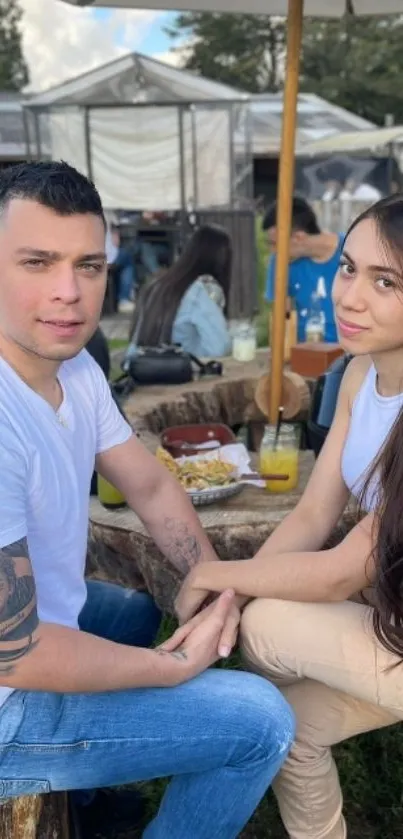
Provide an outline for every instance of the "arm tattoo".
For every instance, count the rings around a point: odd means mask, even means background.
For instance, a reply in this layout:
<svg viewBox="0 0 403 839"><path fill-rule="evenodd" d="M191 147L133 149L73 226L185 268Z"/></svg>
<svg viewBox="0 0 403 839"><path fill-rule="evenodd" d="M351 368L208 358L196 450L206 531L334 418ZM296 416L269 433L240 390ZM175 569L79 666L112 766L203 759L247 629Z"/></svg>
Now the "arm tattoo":
<svg viewBox="0 0 403 839"><path fill-rule="evenodd" d="M162 648L161 647L158 651L157 649L158 654L161 655L168 655L182 662L187 660L187 655L186 651L179 648L179 649L172 652L167 651Z"/></svg>
<svg viewBox="0 0 403 839"><path fill-rule="evenodd" d="M14 543L0 549L0 674L13 672L16 661L31 651L36 645L33 636L39 624L37 612L35 586L26 537Z"/></svg>
<svg viewBox="0 0 403 839"><path fill-rule="evenodd" d="M166 517L164 521L164 552L171 564L183 574L185 574L195 565L200 561L202 550L199 542L196 536L189 531L188 525L184 522L171 518Z"/></svg>

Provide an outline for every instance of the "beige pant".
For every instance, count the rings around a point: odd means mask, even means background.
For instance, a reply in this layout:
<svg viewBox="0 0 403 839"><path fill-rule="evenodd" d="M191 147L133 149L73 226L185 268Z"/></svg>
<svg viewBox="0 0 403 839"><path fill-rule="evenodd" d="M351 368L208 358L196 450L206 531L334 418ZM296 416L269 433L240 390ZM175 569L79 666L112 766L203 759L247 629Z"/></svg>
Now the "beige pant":
<svg viewBox="0 0 403 839"><path fill-rule="evenodd" d="M342 798L337 771L331 753L331 746L356 734L394 724L403 718L403 663L390 670L390 665L400 660L384 649L375 638L371 625L372 608L351 602L315 604L263 599L257 599L244 610L241 627L241 647L248 667L277 684L294 709L297 720L296 739L289 756L274 784L274 789L288 834L293 839L346 839L346 828L342 813Z"/></svg>

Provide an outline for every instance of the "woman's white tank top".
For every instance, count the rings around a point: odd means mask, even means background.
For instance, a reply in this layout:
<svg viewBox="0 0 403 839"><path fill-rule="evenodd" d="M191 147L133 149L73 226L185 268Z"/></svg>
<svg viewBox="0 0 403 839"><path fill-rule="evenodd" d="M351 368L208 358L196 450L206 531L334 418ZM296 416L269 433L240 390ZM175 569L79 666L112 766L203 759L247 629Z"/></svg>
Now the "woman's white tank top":
<svg viewBox="0 0 403 839"><path fill-rule="evenodd" d="M371 365L353 404L349 428L342 455L341 469L344 482L350 491L355 497L359 497L370 467L386 440L403 405L403 393L388 397L380 396L377 390L377 376L375 366ZM374 489L365 501L365 507L370 510L374 505Z"/></svg>

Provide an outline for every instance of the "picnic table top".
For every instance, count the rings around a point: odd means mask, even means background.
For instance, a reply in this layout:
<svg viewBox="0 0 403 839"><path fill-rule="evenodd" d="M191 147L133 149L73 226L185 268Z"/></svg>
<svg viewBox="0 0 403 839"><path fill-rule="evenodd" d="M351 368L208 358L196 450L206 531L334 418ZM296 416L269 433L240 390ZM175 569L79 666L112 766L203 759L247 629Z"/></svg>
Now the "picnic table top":
<svg viewBox="0 0 403 839"><path fill-rule="evenodd" d="M310 451L300 452L300 468L299 483L295 490L285 493L271 493L262 488L246 485L239 494L217 503L195 508L198 514L202 524L205 529L240 527L247 525L277 524L296 506L305 488L314 464L314 454ZM90 521L103 529L118 530L140 534L144 536L148 533L137 515L128 508L112 511L104 508L97 498L92 498L90 505ZM252 464L256 459L252 455Z"/></svg>

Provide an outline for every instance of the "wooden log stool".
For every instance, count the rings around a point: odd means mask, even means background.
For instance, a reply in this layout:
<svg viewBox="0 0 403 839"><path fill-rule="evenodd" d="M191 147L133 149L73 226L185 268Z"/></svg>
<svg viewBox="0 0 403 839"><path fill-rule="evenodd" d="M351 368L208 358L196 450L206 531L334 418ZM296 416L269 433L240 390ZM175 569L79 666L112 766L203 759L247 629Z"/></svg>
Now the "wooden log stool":
<svg viewBox="0 0 403 839"><path fill-rule="evenodd" d="M7 799L4 803L0 803L0 839L75 839L70 823L67 793L61 792L40 795L24 796Z"/></svg>
<svg viewBox="0 0 403 839"><path fill-rule="evenodd" d="M284 410L283 415L283 420L289 420L306 417L310 407L310 390L307 381L301 376L293 372L288 371L283 374L281 404ZM269 416L270 383L271 377L271 373L265 373L259 378L255 392L255 401L257 406L265 417Z"/></svg>

